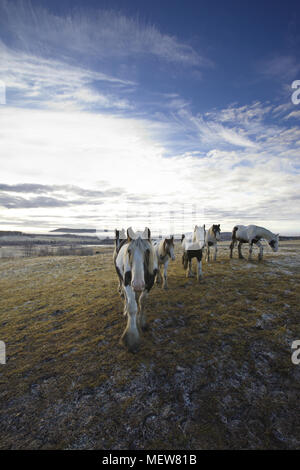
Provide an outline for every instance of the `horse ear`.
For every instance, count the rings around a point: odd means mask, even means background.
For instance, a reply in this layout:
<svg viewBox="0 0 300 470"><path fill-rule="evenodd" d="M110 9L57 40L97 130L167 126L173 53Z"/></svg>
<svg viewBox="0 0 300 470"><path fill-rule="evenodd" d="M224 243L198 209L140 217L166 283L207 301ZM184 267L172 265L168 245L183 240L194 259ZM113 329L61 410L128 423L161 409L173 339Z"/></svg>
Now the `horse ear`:
<svg viewBox="0 0 300 470"><path fill-rule="evenodd" d="M147 239L150 240L151 234L150 229L147 227L146 226L143 232L142 237L143 239Z"/></svg>
<svg viewBox="0 0 300 470"><path fill-rule="evenodd" d="M218 224L219 230L220 228L220 224Z"/></svg>
<svg viewBox="0 0 300 470"><path fill-rule="evenodd" d="M182 234L181 241L182 242L184 240L185 236L185 234Z"/></svg>
<svg viewBox="0 0 300 470"><path fill-rule="evenodd" d="M132 228L133 227L129 227L127 230L127 237L128 241L132 241L130 240L134 239L134 234Z"/></svg>
<svg viewBox="0 0 300 470"><path fill-rule="evenodd" d="M172 235L171 238L172 242L174 239L174 235Z"/></svg>

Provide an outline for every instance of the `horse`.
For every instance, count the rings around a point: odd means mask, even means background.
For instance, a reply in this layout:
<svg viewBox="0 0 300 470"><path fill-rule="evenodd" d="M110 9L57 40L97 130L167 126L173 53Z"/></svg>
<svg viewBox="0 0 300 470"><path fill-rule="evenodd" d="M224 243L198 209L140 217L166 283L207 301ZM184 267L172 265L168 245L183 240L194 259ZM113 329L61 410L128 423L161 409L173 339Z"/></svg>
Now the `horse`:
<svg viewBox="0 0 300 470"><path fill-rule="evenodd" d="M174 261L175 260L174 245L174 237L173 235L169 238L165 238L162 240L153 242L154 249L157 257L158 269L156 279L156 283L159 284L163 281L163 288L166 289L168 288L167 279L167 271L170 258ZM160 271L162 264L164 267L164 276L163 279Z"/></svg>
<svg viewBox="0 0 300 470"><path fill-rule="evenodd" d="M205 225L199 228L196 224L193 234L187 235L183 234L181 240L181 244L184 250L182 258L182 263L186 272L186 277L193 277L194 275L192 271L192 258L196 257L197 261L197 279L199 283L203 276L202 269L202 252L204 247L205 239Z"/></svg>
<svg viewBox="0 0 300 470"><path fill-rule="evenodd" d="M206 260L208 263L210 259L210 247L213 246L214 248L214 261L216 261L218 248L217 247L217 243L221 238L221 233L220 224L216 225L217 224L213 224L206 233L205 238L205 246L207 251Z"/></svg>
<svg viewBox="0 0 300 470"><path fill-rule="evenodd" d="M143 233L134 233L131 227L127 230L127 238L122 240L119 244L119 249L116 244L114 256L114 263L124 297L124 314L127 318L127 325L121 337L121 341L127 348L131 352L135 352L139 349L140 343L140 330L146 330L146 317L144 311L145 302L152 287L157 273L157 261L154 249L151 242L151 234L150 229L146 227Z"/></svg>
<svg viewBox="0 0 300 470"><path fill-rule="evenodd" d="M245 226L241 225L235 225L232 231L232 241L230 245L230 258L232 258L232 254L234 246L238 241L238 250L239 258L242 259L244 258L241 251L241 246L244 242L249 244L249 255L248 260L252 259L253 244L256 244L259 248L259 252L258 259L261 260L263 259L263 247L259 240L263 239L267 240L270 247L271 247L274 253L278 251L279 238L279 234L275 234L265 228L254 225Z"/></svg>

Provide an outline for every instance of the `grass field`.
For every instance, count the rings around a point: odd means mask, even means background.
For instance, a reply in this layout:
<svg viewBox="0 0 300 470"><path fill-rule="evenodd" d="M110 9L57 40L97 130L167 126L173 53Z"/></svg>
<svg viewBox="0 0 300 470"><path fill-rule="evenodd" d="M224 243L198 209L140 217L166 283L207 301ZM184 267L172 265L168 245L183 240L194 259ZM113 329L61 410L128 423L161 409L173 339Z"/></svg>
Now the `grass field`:
<svg viewBox="0 0 300 470"><path fill-rule="evenodd" d="M138 354L128 353L118 342L126 323L122 314L123 306L117 291L117 277L112 266L112 248L105 248L100 255L85 257L52 257L0 260L0 340L6 341L7 363L0 366L0 449L187 449L254 448L291 449L300 448L299 396L300 390L300 367L291 363L291 342L300 338L299 310L300 242L282 242L277 254L267 251L263 262L234 259L229 261L228 242L221 243L217 262L203 263L204 279L199 285L195 279L186 279L178 246L176 261L169 264L169 291L156 286L151 291L146 309L149 325Z"/></svg>

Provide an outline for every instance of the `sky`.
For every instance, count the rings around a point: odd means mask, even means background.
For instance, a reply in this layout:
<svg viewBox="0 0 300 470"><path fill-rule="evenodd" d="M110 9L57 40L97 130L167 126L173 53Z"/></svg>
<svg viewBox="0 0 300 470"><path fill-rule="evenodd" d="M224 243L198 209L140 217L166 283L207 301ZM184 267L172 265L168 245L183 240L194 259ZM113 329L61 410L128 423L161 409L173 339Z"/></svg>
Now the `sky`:
<svg viewBox="0 0 300 470"><path fill-rule="evenodd" d="M257 224L283 235L300 234L300 99L292 99L297 91L292 85L300 76L300 4L294 1L166 1L76 0L28 1L0 0L0 229L44 232L61 227L102 229L127 228L142 229L146 226L165 234L191 231L194 225L220 223L222 231L230 231L235 224Z"/></svg>

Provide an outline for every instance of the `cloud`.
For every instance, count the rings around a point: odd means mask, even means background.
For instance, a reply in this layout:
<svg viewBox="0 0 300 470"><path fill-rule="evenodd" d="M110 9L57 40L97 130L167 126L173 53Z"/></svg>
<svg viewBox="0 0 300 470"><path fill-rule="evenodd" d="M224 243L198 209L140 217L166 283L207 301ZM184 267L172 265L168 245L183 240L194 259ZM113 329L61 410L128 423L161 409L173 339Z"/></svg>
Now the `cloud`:
<svg viewBox="0 0 300 470"><path fill-rule="evenodd" d="M299 119L300 117L300 110L296 110L298 111L293 111L286 116L285 115L284 119L288 119L292 118Z"/></svg>
<svg viewBox="0 0 300 470"><path fill-rule="evenodd" d="M103 204L104 200L108 198L113 198L120 197L124 191L121 189L108 189L104 191L96 190L90 190L71 185L50 185L32 184L0 184L0 205L9 209L40 208L58 208L85 205L97 206ZM46 194L46 196L32 196L36 194ZM73 199L74 194L80 197L76 199ZM21 192L22 196L18 196Z"/></svg>
<svg viewBox="0 0 300 470"><path fill-rule="evenodd" d="M201 223L222 223L222 230L230 230L235 223L256 223L262 225L268 222L268 228L278 232L283 227L299 227L294 221L299 220L299 205L295 203L298 193L299 169L298 165L300 130L298 126L288 126L287 120L276 120L276 112L285 115L287 108L257 102L246 106L235 104L203 114L193 115L188 104L162 110L160 119L152 120L139 117L117 116L110 113L95 113L77 110L60 112L49 110L2 107L0 114L0 127L2 152L0 198L2 220L16 220L38 220L42 227L56 228L58 219L66 225L104 228L126 225L125 220L130 221L129 225L149 225L154 228L160 227L167 232L184 230L184 224ZM173 99L179 96L168 96Z"/></svg>
<svg viewBox="0 0 300 470"><path fill-rule="evenodd" d="M54 109L60 108L64 110L71 109L75 110L97 108L105 108L128 109L132 107L127 98L121 96L124 92L124 88L130 88L134 87L134 82L119 79L106 74L76 66L56 60L43 58L10 49L0 41L0 53L3 59L0 63L0 78L5 83L7 90L7 103L22 106L28 105ZM99 93L99 82L103 91ZM116 90L121 87L121 92Z"/></svg>
<svg viewBox="0 0 300 470"><path fill-rule="evenodd" d="M227 126L222 123L222 115L220 119L217 114L210 114L205 116L201 115L194 116L187 109L179 110L178 114L186 123L190 122L197 131L199 141L207 146L210 145L230 144L235 146L244 147L255 147L256 143L251 140L247 135L244 129L240 126L240 122L234 122L235 125Z"/></svg>
<svg viewBox="0 0 300 470"><path fill-rule="evenodd" d="M150 55L170 63L178 63L190 66L207 67L212 65L211 61L198 53L190 45L179 41L176 37L161 33L156 26L143 23L138 17L130 18L118 11L99 9L74 9L66 16L58 16L41 6L33 6L30 1L21 1L11 2L3 0L1 7L0 24L6 34L13 38L13 47L26 47L32 53L38 52L43 55L72 57L76 56L82 58L86 53L90 57L103 60L108 59L125 59L129 57L141 57ZM63 51L60 49L63 43Z"/></svg>
<svg viewBox="0 0 300 470"><path fill-rule="evenodd" d="M72 206L77 205L85 204L84 201L77 200L73 201L63 200L51 197L42 197L44 196L30 198L16 197L0 193L0 205L9 209L47 208L51 207L55 208Z"/></svg>
<svg viewBox="0 0 300 470"><path fill-rule="evenodd" d="M276 56L260 62L258 66L260 73L266 77L271 78L277 79L281 81L291 81L296 78L300 70L300 66L299 62L295 56L289 55Z"/></svg>
<svg viewBox="0 0 300 470"><path fill-rule="evenodd" d="M112 110L119 112L138 111L135 97L131 95L138 90L138 71L154 67L157 60L170 67L179 65L196 69L204 69L213 67L213 63L189 45L182 42L176 37L163 34L153 25L146 24L137 18L130 18L117 11L99 9L74 9L66 16L57 16L42 6L34 5L29 1L21 1L12 2L4 0L0 3L0 26L1 30L0 53L2 59L0 63L0 79L5 83L7 91L7 104L15 106L27 106L48 109L73 111L86 110ZM169 107L185 107L185 101L179 97L170 101Z"/></svg>
<svg viewBox="0 0 300 470"><path fill-rule="evenodd" d="M119 196L123 192L122 188L110 189L106 189L105 191L95 190L90 190L82 188L77 186L71 185L46 185L31 183L33 184L12 184L12 185L0 183L0 191L6 192L27 193L43 193L41 194L50 193L63 193L67 194L69 193L90 198L99 197L110 197Z"/></svg>

